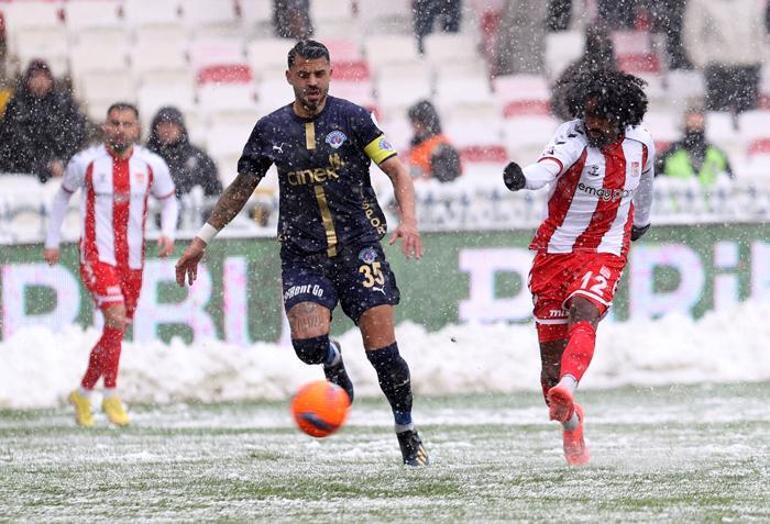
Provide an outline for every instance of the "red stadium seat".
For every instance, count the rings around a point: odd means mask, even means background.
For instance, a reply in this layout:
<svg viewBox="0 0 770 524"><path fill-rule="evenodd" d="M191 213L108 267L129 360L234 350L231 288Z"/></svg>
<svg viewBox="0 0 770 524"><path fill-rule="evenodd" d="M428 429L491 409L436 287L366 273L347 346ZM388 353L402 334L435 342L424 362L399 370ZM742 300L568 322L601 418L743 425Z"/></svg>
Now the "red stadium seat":
<svg viewBox="0 0 770 524"><path fill-rule="evenodd" d="M198 84L215 83L250 83L253 78L250 67L246 64L220 64L207 66L198 71L196 78Z"/></svg>
<svg viewBox="0 0 770 524"><path fill-rule="evenodd" d="M461 158L464 163L476 163L480 162L501 163L507 163L509 156L505 146L501 145L480 145L461 147L460 152Z"/></svg>

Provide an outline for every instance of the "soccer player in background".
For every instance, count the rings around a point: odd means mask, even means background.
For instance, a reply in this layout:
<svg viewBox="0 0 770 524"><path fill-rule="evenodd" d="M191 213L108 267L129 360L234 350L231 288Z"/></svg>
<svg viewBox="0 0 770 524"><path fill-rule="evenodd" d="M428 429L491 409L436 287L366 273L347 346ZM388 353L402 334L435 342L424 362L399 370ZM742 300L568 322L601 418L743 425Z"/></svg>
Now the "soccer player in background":
<svg viewBox="0 0 770 524"><path fill-rule="evenodd" d="M148 197L152 196L162 201L161 234L158 240L158 254L163 257L171 255L178 211L175 189L167 165L159 156L136 144L140 131L138 111L132 104L118 102L109 107L106 121L103 125L104 143L85 150L74 156L68 164L60 188L53 201L43 257L51 266L59 262L60 231L70 198L76 190L83 188L81 204L80 276L104 316L103 333L91 351L87 369L80 386L69 395L68 400L74 405L76 422L86 428L94 425L91 407L91 394L99 378L104 378L104 394L102 409L113 424L124 427L130 421L116 389L123 334L134 314L141 288L145 248L145 227Z"/></svg>
<svg viewBox="0 0 770 524"><path fill-rule="evenodd" d="M626 265L630 242L639 239L649 228L655 151L652 137L640 125L647 108L647 100L641 79L619 71L602 70L576 76L569 83L568 107L574 119L561 125L537 162L523 167L512 161L504 170L504 183L511 191L539 189L551 183L546 215L529 247L536 252L529 278L542 363L541 383L550 418L563 424L563 452L569 465L582 465L591 459L583 437L584 411L574 398L577 387L593 357L597 326L611 305L617 284Z"/></svg>
<svg viewBox="0 0 770 524"><path fill-rule="evenodd" d="M295 101L258 120L238 162L238 175L219 200L211 216L177 263L177 283L194 282L199 262L212 238L239 213L272 163L277 165L280 195L278 237L281 243L282 276L285 308L290 323L293 346L298 357L309 365L323 365L326 379L342 387L353 401L353 386L345 370L338 343L329 339L332 311L340 301L343 312L359 326L366 352L394 414L395 429L405 465L427 466L429 459L411 418L412 394L408 364L401 356L395 338L394 305L399 302L399 290L380 243L388 227L371 185L369 169L372 160L392 179L401 219L390 238L391 245L400 238L404 256L421 258L422 246L416 222L414 192L411 176L367 110L348 101L327 95L332 74L328 48L319 42L308 40L299 42L288 54L287 82L294 88Z"/></svg>

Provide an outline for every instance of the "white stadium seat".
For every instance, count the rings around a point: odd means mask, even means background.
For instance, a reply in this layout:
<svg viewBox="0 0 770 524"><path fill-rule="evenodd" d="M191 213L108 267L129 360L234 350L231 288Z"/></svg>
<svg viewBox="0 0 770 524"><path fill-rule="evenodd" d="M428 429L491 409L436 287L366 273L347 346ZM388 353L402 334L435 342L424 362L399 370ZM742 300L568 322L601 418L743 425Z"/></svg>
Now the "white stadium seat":
<svg viewBox="0 0 770 524"><path fill-rule="evenodd" d="M182 21L186 27L196 34L206 34L233 33L239 30L239 21L236 15L234 0L184 0L181 5L182 11Z"/></svg>
<svg viewBox="0 0 770 524"><path fill-rule="evenodd" d="M15 34L15 42L14 47L16 51L15 55L22 72L32 59L41 58L46 60L55 76L63 76L67 73L69 50L66 30L62 27L54 27L50 28L28 28Z"/></svg>
<svg viewBox="0 0 770 524"><path fill-rule="evenodd" d="M364 53L368 62L372 66L375 71L380 67L384 65L418 61L420 58L417 48L415 37L412 35L396 35L384 34L367 36L364 40Z"/></svg>
<svg viewBox="0 0 770 524"><path fill-rule="evenodd" d="M181 0L152 0L151 4L146 0L123 0L123 18L128 26L135 27L162 25L171 25L180 23L180 4Z"/></svg>
<svg viewBox="0 0 770 524"><path fill-rule="evenodd" d="M189 45L189 52L190 64L193 71L197 71L207 66L222 64L238 64L244 62L244 46L243 42L240 38L220 37L206 37L192 40Z"/></svg>
<svg viewBox="0 0 770 524"><path fill-rule="evenodd" d="M560 32L552 32L546 33L544 62L547 74L549 78L554 79L558 78L565 68L573 62L582 56L584 49L584 36L582 32L578 31L562 31Z"/></svg>
<svg viewBox="0 0 770 524"><path fill-rule="evenodd" d="M101 28L118 28L122 27L122 22L119 16L120 12L120 2L113 0L67 0L64 4L64 8L65 24L70 34L75 35L84 29Z"/></svg>
<svg viewBox="0 0 770 524"><path fill-rule="evenodd" d="M70 69L72 74L76 77L90 71L112 71L127 75L131 74L128 68L128 59L129 49L128 45L115 47L109 46L94 46L89 43L85 44L78 43L71 47L70 54Z"/></svg>

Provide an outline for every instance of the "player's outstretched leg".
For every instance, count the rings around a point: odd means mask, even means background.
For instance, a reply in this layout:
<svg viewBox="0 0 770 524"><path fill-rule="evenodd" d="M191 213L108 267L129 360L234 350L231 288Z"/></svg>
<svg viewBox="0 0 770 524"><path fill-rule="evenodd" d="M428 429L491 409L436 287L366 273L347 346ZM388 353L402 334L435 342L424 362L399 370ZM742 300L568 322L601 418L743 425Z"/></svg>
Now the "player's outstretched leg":
<svg viewBox="0 0 770 524"><path fill-rule="evenodd" d="M576 466L583 465L589 462L590 458L590 454L586 446L584 439L584 426L585 418L583 409L579 404L575 403L573 416L571 420L563 424L563 447L566 461L569 465Z"/></svg>
<svg viewBox="0 0 770 524"><path fill-rule="evenodd" d="M375 369L382 390L391 406L394 415L396 432L402 454L403 464L411 466L425 466L429 464L429 457L414 426L411 414L413 397L411 387L409 366L399 353L397 344L395 343L381 349L366 351L367 358Z"/></svg>
<svg viewBox="0 0 770 524"><path fill-rule="evenodd" d="M298 339L293 339L292 343L298 357L304 362L311 365L323 364L325 376L329 381L338 385L344 389L352 402L354 395L353 385L345 369L339 345L336 341L330 341L328 334L310 338Z"/></svg>
<svg viewBox="0 0 770 524"><path fill-rule="evenodd" d="M354 390L353 385L346 371L342 357L341 350L341 346L337 340L330 340L326 356L324 362L324 373L327 380L339 386L346 391L352 404L354 397Z"/></svg>

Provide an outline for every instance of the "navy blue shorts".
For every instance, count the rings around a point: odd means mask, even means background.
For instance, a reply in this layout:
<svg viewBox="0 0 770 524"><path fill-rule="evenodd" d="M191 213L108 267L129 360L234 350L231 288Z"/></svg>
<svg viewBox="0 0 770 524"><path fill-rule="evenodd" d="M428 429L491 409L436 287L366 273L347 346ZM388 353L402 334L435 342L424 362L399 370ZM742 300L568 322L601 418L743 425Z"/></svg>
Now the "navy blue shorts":
<svg viewBox="0 0 770 524"><path fill-rule="evenodd" d="M319 304L332 311L340 301L344 313L356 323L364 311L376 306L389 304L394 305L399 303L400 295L396 280L379 243L374 243L361 246L343 248L336 257L330 258L324 253L311 255L294 255L282 249L282 276L284 305L287 312L295 305L301 302L311 302Z"/></svg>

